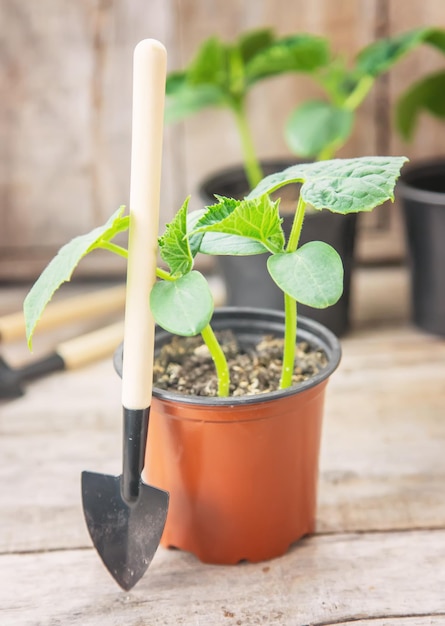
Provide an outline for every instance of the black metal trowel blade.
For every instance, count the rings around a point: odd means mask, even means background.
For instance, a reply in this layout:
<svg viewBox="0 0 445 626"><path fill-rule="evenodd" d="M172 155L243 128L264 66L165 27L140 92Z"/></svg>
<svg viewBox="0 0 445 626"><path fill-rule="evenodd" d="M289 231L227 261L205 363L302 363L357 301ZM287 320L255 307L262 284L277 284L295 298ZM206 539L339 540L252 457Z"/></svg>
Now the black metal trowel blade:
<svg viewBox="0 0 445 626"><path fill-rule="evenodd" d="M82 494L84 513L88 529L94 545L107 569L121 587L128 591L137 583L147 570L159 545L167 515L169 496L167 492L147 485L141 479L137 499L128 505L121 496L121 477L85 471L82 474Z"/></svg>

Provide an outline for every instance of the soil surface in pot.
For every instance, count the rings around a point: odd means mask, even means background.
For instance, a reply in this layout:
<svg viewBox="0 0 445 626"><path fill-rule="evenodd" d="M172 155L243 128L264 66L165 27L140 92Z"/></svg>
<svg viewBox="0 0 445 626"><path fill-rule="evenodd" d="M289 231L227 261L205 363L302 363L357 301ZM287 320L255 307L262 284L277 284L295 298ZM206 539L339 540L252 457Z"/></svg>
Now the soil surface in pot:
<svg viewBox="0 0 445 626"><path fill-rule="evenodd" d="M168 343L164 344L155 358L154 369L154 383L156 387L165 390L191 395L212 397L217 396L217 380L214 365L208 349L200 337L175 337ZM283 339L266 335L256 346L241 347L236 337L231 331L223 331L216 334L222 346L228 362L231 380L230 396L251 395L278 390L281 373L283 345ZM306 342L301 342L297 345L293 381L293 385L313 377L327 364L327 358L324 352L314 348Z"/></svg>

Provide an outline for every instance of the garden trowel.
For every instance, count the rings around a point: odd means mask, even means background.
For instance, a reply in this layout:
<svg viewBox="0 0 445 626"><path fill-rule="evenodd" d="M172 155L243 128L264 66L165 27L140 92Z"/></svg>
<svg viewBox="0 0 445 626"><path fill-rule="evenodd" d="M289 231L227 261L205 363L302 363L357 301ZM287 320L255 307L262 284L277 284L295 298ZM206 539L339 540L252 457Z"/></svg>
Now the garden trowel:
<svg viewBox="0 0 445 626"><path fill-rule="evenodd" d="M156 278L157 245L161 167L163 116L166 68L166 53L164 47L156 40L143 40L136 47L134 57L132 153L131 165L130 218L122 380L123 428L123 468L121 476L82 472L82 493L85 518L93 543L108 570L123 589L130 590L145 573L158 547L165 524L168 507L168 493L144 483L141 478L145 452L151 401L154 340L154 322L149 307L149 295Z"/></svg>

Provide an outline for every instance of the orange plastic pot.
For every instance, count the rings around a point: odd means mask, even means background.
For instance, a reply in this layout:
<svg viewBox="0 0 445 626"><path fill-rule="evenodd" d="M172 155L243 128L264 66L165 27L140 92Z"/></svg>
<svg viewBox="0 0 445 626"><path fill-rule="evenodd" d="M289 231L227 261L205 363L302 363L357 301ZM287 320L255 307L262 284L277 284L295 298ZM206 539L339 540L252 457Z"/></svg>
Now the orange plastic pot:
<svg viewBox="0 0 445 626"><path fill-rule="evenodd" d="M144 478L148 483L170 492L169 512L161 543L166 547L173 547L194 553L201 561L209 563L232 564L245 560L256 562L273 558L285 553L290 545L303 536L314 531L320 440L325 390L328 379L340 361L340 347L337 338L320 324L301 318L298 324L298 337L323 349L328 354L329 364L312 379L290 389L254 396L231 398L206 398L190 397L155 389L151 412ZM211 324L215 329L232 328L242 344L251 344L266 334L283 335L283 316L281 312L229 308L216 310ZM157 346L169 339L168 333L161 331L157 339Z"/></svg>

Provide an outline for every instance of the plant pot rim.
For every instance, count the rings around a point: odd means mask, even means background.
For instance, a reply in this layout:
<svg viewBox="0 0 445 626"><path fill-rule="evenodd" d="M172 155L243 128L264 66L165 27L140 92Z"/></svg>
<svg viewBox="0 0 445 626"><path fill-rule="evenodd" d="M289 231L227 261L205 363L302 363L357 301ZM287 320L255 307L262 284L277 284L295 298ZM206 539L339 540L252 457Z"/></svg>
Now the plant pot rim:
<svg viewBox="0 0 445 626"><path fill-rule="evenodd" d="M185 395L178 392L168 391L153 387L153 396L161 400L191 405L222 407L226 407L269 402L300 393L312 388L323 382L331 376L338 366L341 358L341 349L340 342L336 335L320 323L303 316L297 316L297 341L306 340L324 350L328 359L327 365L311 378L285 389L244 396L214 397ZM211 325L215 328L215 321L228 318L236 319L243 318L247 319L260 316L265 317L272 325L282 324L284 329L284 312L277 310L246 307L217 307L214 312ZM122 372L122 360L123 344L121 344L114 354L114 366L120 376ZM166 331L157 328L157 338L173 336Z"/></svg>
<svg viewBox="0 0 445 626"><path fill-rule="evenodd" d="M240 162L218 168L210 172L202 179L198 185L198 189L201 197L213 198L213 191L215 187L219 187L221 183L226 183L228 179L233 181L246 183L246 190L248 190L248 184L244 164ZM298 162L304 162L296 158L283 156L279 157L271 157L260 160L260 164L263 169L272 171L287 168Z"/></svg>
<svg viewBox="0 0 445 626"><path fill-rule="evenodd" d="M415 183L426 174L434 173L435 171L445 177L445 156L438 156L431 158L418 160L405 166L397 183L396 191L402 198L437 205L443 205L445 201L445 193L419 188Z"/></svg>
<svg viewBox="0 0 445 626"><path fill-rule="evenodd" d="M246 177L244 165L242 162L239 162L217 168L208 173L204 178L204 182L216 179L223 175L236 174ZM270 157L259 160L262 167L272 167L278 164L285 166L294 164L298 162L303 163L307 162L297 157L281 155L282 156Z"/></svg>

